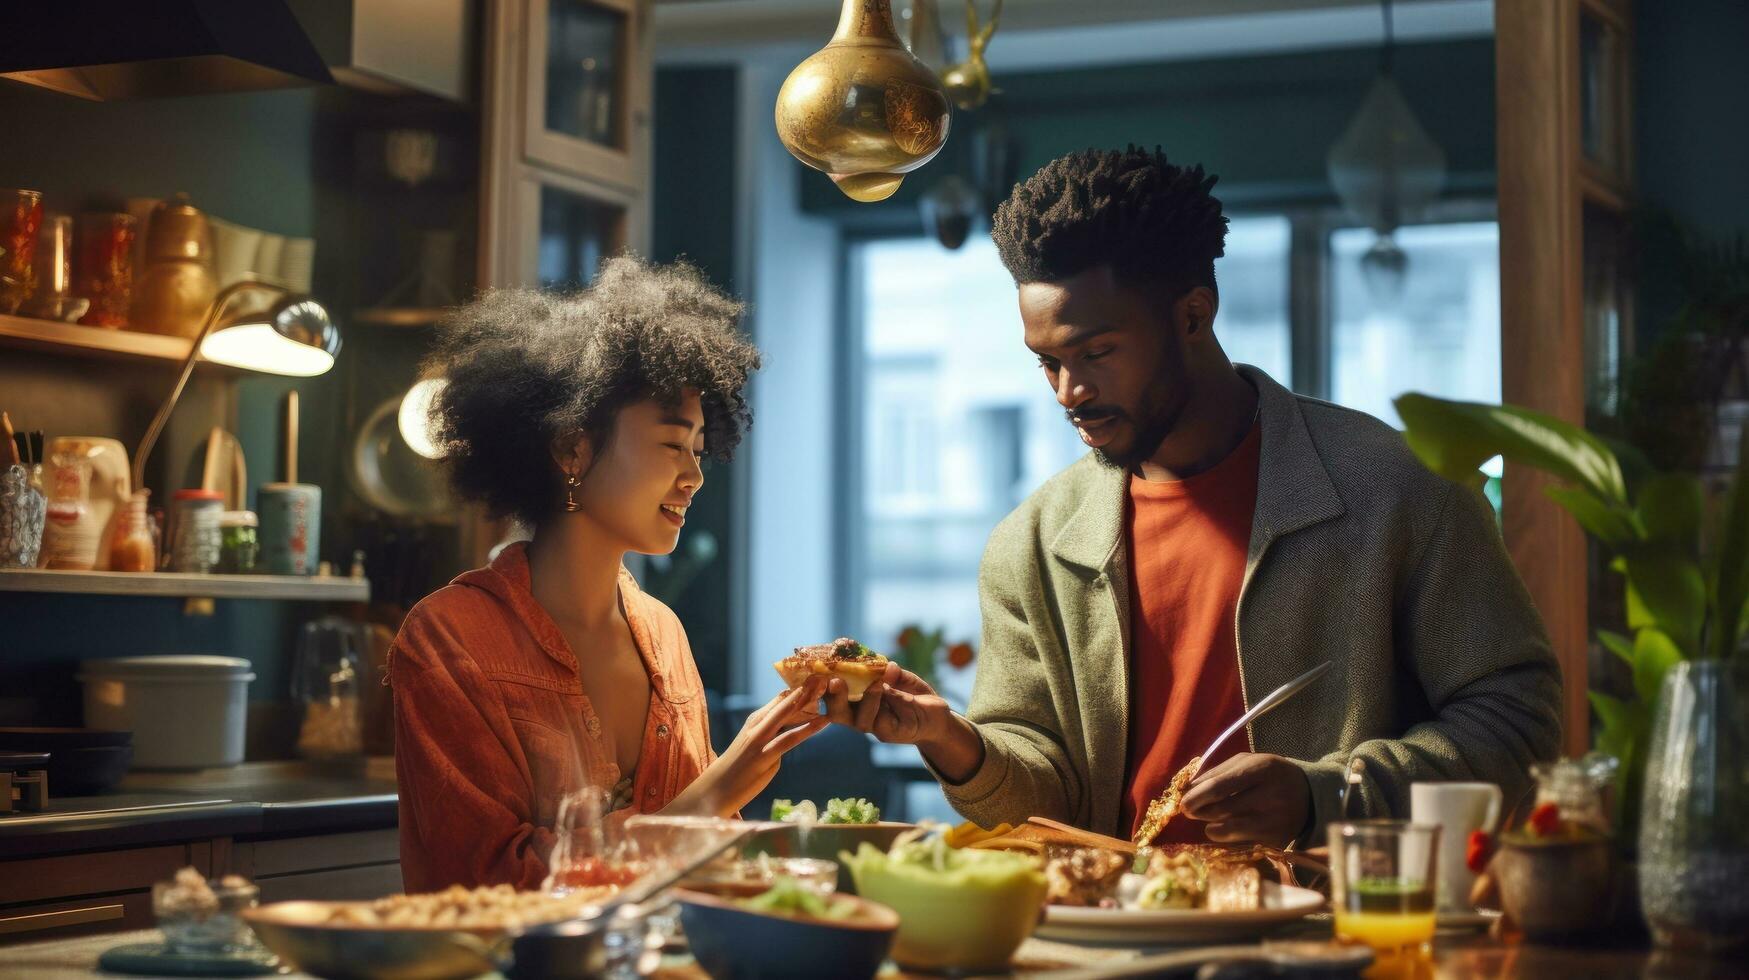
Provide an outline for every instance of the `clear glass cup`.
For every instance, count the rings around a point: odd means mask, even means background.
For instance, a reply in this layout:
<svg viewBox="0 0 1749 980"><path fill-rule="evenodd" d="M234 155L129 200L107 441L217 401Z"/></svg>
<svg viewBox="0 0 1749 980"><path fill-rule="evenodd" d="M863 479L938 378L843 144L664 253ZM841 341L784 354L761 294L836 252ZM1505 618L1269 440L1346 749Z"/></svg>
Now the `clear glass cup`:
<svg viewBox="0 0 1749 980"><path fill-rule="evenodd" d="M1332 824L1329 831L1333 907L1337 940L1367 945L1377 953L1376 966L1367 976L1417 975L1415 970L1401 971L1397 966L1428 962L1436 924L1437 864L1440 827L1395 820L1367 820Z"/></svg>
<svg viewBox="0 0 1749 980"><path fill-rule="evenodd" d="M198 953L249 948L254 936L241 917L241 912L258 904L259 890L254 884L229 878L205 883L205 887L193 886L183 875L174 880L155 882L152 891L154 915L168 947L175 952Z"/></svg>

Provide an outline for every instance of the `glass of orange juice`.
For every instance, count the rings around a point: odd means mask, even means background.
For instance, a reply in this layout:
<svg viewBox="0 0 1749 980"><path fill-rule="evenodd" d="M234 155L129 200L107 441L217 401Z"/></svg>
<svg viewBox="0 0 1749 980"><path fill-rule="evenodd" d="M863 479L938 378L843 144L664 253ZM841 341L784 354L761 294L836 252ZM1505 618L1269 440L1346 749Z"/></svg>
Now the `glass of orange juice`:
<svg viewBox="0 0 1749 980"><path fill-rule="evenodd" d="M1329 831L1332 891L1337 939L1364 944L1376 951L1378 967L1385 968L1398 961L1423 961L1430 955L1435 926L1439 826L1392 820L1369 820L1332 824Z"/></svg>

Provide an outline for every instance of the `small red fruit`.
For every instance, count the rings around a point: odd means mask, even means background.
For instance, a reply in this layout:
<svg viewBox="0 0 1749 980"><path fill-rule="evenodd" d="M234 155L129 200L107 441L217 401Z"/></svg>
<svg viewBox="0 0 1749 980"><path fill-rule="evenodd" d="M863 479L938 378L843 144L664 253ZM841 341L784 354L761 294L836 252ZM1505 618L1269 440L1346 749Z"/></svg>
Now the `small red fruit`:
<svg viewBox="0 0 1749 980"><path fill-rule="evenodd" d="M1470 833L1467 843L1465 865L1471 872L1479 874L1486 868L1492 856L1494 845L1492 838L1486 831L1476 830Z"/></svg>
<svg viewBox="0 0 1749 980"><path fill-rule="evenodd" d="M1529 826L1532 834L1539 837L1545 837L1550 836L1558 832L1561 826L1561 817L1558 805L1552 802L1546 802L1534 808L1529 817Z"/></svg>
<svg viewBox="0 0 1749 980"><path fill-rule="evenodd" d="M903 649L908 649L917 637L917 630L913 627L908 626L902 629L898 637L898 646Z"/></svg>
<svg viewBox="0 0 1749 980"><path fill-rule="evenodd" d="M947 662L956 669L963 669L972 662L974 655L973 649L969 643L962 642L952 645L947 652Z"/></svg>

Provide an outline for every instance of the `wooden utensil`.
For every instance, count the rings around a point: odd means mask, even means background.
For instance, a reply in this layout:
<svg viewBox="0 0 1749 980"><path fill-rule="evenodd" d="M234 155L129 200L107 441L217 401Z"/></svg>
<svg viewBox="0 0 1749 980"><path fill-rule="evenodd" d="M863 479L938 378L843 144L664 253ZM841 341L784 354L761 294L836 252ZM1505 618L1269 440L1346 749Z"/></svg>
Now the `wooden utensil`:
<svg viewBox="0 0 1749 980"><path fill-rule="evenodd" d="M15 433L8 414L0 411L0 435L4 441L3 451L5 455L4 461L6 465L21 465L21 458L15 440Z"/></svg>
<svg viewBox="0 0 1749 980"><path fill-rule="evenodd" d="M285 483L297 484L297 467L299 424L299 394L295 389L286 393L286 423L284 473Z"/></svg>
<svg viewBox="0 0 1749 980"><path fill-rule="evenodd" d="M242 510L246 508L247 472L240 442L233 434L216 425L210 431L203 464L202 489L223 491L226 495L225 510Z"/></svg>

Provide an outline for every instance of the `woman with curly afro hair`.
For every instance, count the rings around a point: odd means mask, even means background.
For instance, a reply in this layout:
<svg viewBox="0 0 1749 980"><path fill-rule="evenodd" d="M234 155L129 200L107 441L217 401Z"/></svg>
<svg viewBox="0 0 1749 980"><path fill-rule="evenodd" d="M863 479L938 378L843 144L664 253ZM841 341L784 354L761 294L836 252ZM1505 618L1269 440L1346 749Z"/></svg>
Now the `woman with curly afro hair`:
<svg viewBox="0 0 1749 980"><path fill-rule="evenodd" d="M584 789L598 790L613 822L632 812L731 816L768 785L784 753L825 725L812 706L822 692L811 685L786 693L755 713L720 760L712 754L703 692L684 631L672 611L640 590L621 562L626 553L665 554L675 549L707 455L726 460L751 419L742 392L760 354L736 329L742 308L685 265L654 267L628 257L606 261L591 288L572 294L519 290L492 290L443 323L428 370L448 379L431 414L454 490L533 531L531 540L506 546L489 566L465 573L414 607L396 639L388 670L394 693L403 877L408 892L505 883L532 889L547 879L560 800Z"/></svg>

